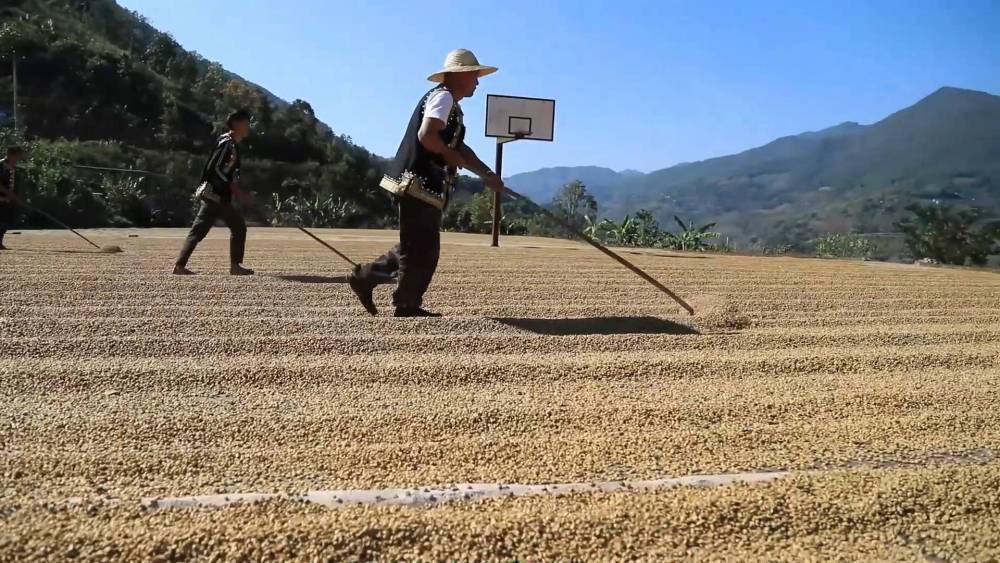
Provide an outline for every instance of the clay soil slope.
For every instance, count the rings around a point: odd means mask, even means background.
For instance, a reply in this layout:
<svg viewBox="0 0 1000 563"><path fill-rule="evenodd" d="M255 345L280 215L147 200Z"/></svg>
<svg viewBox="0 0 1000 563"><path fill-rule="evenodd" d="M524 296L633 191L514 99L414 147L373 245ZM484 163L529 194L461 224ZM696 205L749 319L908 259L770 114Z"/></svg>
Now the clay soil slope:
<svg viewBox="0 0 1000 563"><path fill-rule="evenodd" d="M0 253L0 560L130 560L579 559L996 560L1000 555L1000 371L1000 276L985 272L813 260L713 256L652 251L623 252L694 305L700 314L689 318L665 296L589 247L566 241L510 238L492 250L485 236L445 235L442 262L426 305L446 318L391 319L388 286L377 290L382 316L366 317L345 283L346 264L313 241L292 230L251 230L247 263L259 273L250 279L227 276L227 231L218 228L189 264L201 275L179 278L166 274L185 232L177 230L89 231L95 242L123 246L122 254L101 254L66 232L27 232L7 237L11 250ZM322 490L467 487L466 483L554 485L546 494L410 507L352 504L349 494L334 507L301 501L300 493ZM767 483L652 489L624 485L616 492L567 492L557 484L635 481L677 476L770 471L791 472ZM392 244L395 232L319 231L320 235L357 260L371 259ZM213 508L164 508L171 496L281 493L269 502Z"/></svg>

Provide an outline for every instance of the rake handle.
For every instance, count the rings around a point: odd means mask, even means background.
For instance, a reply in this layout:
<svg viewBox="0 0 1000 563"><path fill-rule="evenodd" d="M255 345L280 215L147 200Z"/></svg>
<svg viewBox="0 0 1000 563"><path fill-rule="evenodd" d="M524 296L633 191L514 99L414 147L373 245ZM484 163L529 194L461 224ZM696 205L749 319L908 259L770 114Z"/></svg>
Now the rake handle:
<svg viewBox="0 0 1000 563"><path fill-rule="evenodd" d="M349 258L340 252L332 246L316 236L305 228L300 225L296 225L299 230L339 256L341 258L347 262L353 267L357 267L357 264Z"/></svg>
<svg viewBox="0 0 1000 563"><path fill-rule="evenodd" d="M296 225L297 229L325 247L347 262L354 268L358 265L331 245L324 241L302 226ZM245 207L249 209L255 215L264 222L268 223L264 214L258 206L249 197L242 200Z"/></svg>
<svg viewBox="0 0 1000 563"><path fill-rule="evenodd" d="M634 273L670 297L690 314L694 316L694 309L677 295L654 278L627 260L599 243L570 224L562 218L515 191L509 188L505 188L506 192L512 196L525 202L540 211L549 218L553 220L572 233Z"/></svg>
<svg viewBox="0 0 1000 563"><path fill-rule="evenodd" d="M26 210L43 216L52 222L68 230L91 245L98 249L101 249L101 247L73 229L66 224L49 214L39 209L30 206L22 202L15 200L17 204Z"/></svg>

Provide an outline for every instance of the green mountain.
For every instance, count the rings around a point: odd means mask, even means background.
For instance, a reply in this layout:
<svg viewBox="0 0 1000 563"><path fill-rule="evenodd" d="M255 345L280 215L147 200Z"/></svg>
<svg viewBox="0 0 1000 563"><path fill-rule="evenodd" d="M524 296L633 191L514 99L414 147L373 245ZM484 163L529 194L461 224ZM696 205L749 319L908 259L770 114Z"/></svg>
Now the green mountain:
<svg viewBox="0 0 1000 563"><path fill-rule="evenodd" d="M22 184L31 199L75 226L136 225L176 226L189 224L192 212L191 197L207 153L230 110L247 107L256 115L254 129L244 148L243 185L257 193L258 202L249 214L266 223L280 214L308 215L310 223L380 227L394 220L390 200L377 187L383 161L319 120L306 100L287 101L180 46L171 36L154 28L140 15L125 9L112 0L8 0L0 6L0 96L0 113L10 115L13 85L10 53L17 53L20 131L0 127L0 143L30 143L33 155L25 167ZM156 174L140 176L93 171L82 166L146 170ZM24 217L30 226L38 218Z"/></svg>
<svg viewBox="0 0 1000 563"><path fill-rule="evenodd" d="M608 192L629 179L643 174L640 172L629 170L618 172L608 168L593 166L578 166L574 167L557 167L545 168L530 172L518 174L505 178L505 182L509 184L512 188L528 196L541 203L549 202L560 188L571 181L578 180L583 182L591 193L598 195Z"/></svg>
<svg viewBox="0 0 1000 563"><path fill-rule="evenodd" d="M645 208L662 224L672 224L674 214L698 222L718 222L718 228L736 244L803 244L822 235L837 232L887 232L911 202L936 200L985 207L1000 216L1000 97L988 93L945 87L913 105L868 126L849 121L821 130L780 138L768 144L738 154L672 166L646 174L588 166L548 168L509 177L509 185L545 202L564 184L579 179L598 200L601 215L617 219Z"/></svg>
<svg viewBox="0 0 1000 563"><path fill-rule="evenodd" d="M909 202L923 200L945 200L986 207L1000 214L1000 97L981 92L944 87L915 104L871 125L845 123L823 130L783 138L739 154L671 167L627 180L598 194L603 213L615 217L646 208L665 223L673 214L699 221L718 221L720 230L739 243L774 242L798 243L831 232L887 232Z"/></svg>

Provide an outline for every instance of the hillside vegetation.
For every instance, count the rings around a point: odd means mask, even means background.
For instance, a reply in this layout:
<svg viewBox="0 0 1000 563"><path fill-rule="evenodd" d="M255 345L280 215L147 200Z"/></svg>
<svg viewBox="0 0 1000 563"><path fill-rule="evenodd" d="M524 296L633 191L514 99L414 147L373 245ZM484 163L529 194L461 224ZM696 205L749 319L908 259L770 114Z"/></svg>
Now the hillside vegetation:
<svg viewBox="0 0 1000 563"><path fill-rule="evenodd" d="M669 223L675 215L701 222L716 222L718 229L738 245L782 244L801 246L827 233L874 233L894 231L893 223L906 216L909 204L938 202L965 207L976 206L986 208L985 219L1000 217L1000 97L981 92L944 87L919 102L869 126L848 122L819 131L780 138L766 145L733 155L674 166L642 175L617 174L609 170L586 167L544 169L511 178L539 194L557 186L567 178L583 180L596 198L602 215L616 219L646 208L660 223Z"/></svg>
<svg viewBox="0 0 1000 563"><path fill-rule="evenodd" d="M308 101L287 102L194 53L184 50L171 36L151 27L142 16L119 7L113 0L14 0L1 9L0 51L5 57L0 69L0 100L12 99L11 52L18 56L20 130L16 136L9 118L0 140L7 144L17 137L31 141L33 157L26 167L22 185L33 199L77 226L125 225L185 225L191 218L191 194L199 176L206 154L226 115L235 108L246 107L254 113L257 122L245 148L244 185L258 193L259 219L267 220L273 212L267 202L298 196L292 203L310 202L322 212L341 212L343 224L378 226L392 220L391 201L376 190L381 171L380 159L318 120ZM92 172L73 165L142 169L160 174L143 176ZM0 110L8 117L13 109L0 103Z"/></svg>

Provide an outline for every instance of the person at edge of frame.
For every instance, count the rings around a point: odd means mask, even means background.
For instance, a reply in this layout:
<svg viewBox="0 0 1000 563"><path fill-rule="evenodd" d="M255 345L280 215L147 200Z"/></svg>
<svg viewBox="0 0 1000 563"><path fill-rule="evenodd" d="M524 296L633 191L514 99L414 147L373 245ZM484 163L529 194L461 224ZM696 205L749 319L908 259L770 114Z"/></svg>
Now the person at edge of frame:
<svg viewBox="0 0 1000 563"><path fill-rule="evenodd" d="M217 219L221 218L231 231L230 246L230 275L253 275L254 271L241 265L244 259L247 230L245 221L238 209L233 204L233 199L244 200L245 196L239 185L240 162L239 143L246 139L250 132L252 116L247 110L241 109L229 115L226 122L229 131L220 136L212 153L203 170L201 182L196 193L201 203L193 224L173 268L173 275L190 275L194 273L187 268L188 261L197 246L209 232Z"/></svg>
<svg viewBox="0 0 1000 563"><path fill-rule="evenodd" d="M473 95L481 77L495 72L498 68L480 65L473 52L458 48L447 55L443 69L429 76L428 81L439 83L422 96L413 113L394 160L387 168L387 176L400 179L405 172L421 178L424 189L441 197L445 206L459 168L465 168L479 175L489 189L501 193L504 189L503 181L464 143L465 130L459 101ZM380 281L398 276L397 286L393 295L394 317L440 317L439 313L432 313L422 308L423 297L430 284L439 260L442 209L416 198L404 196L398 198L400 230L398 244L373 262L356 266L348 277L350 286L368 313L378 315L372 292Z"/></svg>
<svg viewBox="0 0 1000 563"><path fill-rule="evenodd" d="M9 227L14 223L16 216L16 168L19 161L25 157L26 151L18 146L11 146L7 148L5 158L0 159L0 250L7 250L3 243L5 235Z"/></svg>

